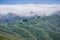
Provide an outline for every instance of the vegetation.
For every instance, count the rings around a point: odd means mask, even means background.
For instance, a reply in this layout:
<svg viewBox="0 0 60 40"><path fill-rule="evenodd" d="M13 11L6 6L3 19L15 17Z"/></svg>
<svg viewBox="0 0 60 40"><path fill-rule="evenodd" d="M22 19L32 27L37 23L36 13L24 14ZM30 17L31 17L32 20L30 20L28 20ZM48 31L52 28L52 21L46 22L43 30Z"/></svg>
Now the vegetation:
<svg viewBox="0 0 60 40"><path fill-rule="evenodd" d="M24 18L24 17L21 18L15 15L17 17L12 17L14 18L10 17L12 14L9 16L9 19L5 18L7 19L1 18L0 19L0 40L60 40L60 14L59 16L56 14L55 14L48 16L42 16L44 17L39 16L27 17ZM15 18L16 18L16 19L15 20ZM8 21L7 22L7 20L8 20Z"/></svg>

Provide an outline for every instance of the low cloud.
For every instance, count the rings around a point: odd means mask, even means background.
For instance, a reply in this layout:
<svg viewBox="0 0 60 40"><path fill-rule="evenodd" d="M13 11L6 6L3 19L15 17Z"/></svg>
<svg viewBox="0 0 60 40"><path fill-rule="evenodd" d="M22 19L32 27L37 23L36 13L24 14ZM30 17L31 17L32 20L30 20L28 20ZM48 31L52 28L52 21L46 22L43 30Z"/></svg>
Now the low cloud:
<svg viewBox="0 0 60 40"><path fill-rule="evenodd" d="M49 15L56 11L60 11L60 4L26 4L14 5L8 5L4 4L6 5L0 5L0 14L1 14L14 13L14 14L21 15L29 16L32 15Z"/></svg>

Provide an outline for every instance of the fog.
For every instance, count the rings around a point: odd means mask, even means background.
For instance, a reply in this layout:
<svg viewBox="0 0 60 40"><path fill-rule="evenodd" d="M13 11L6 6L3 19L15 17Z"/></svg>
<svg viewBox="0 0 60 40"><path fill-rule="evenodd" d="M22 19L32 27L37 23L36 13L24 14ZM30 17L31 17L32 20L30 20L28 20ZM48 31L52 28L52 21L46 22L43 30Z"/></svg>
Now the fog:
<svg viewBox="0 0 60 40"><path fill-rule="evenodd" d="M0 14L1 14L14 13L14 14L26 16L37 15L50 15L56 11L60 11L60 4L20 4L16 5L18 4L14 5L10 5L2 4L0 6Z"/></svg>

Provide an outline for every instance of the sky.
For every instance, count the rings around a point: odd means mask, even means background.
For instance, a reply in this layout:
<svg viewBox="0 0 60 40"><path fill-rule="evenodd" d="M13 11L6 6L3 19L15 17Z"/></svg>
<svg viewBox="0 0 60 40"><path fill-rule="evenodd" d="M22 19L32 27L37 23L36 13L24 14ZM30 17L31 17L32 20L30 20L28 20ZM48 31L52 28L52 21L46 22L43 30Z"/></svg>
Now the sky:
<svg viewBox="0 0 60 40"><path fill-rule="evenodd" d="M0 14L15 13L14 14L27 16L34 15L42 15L47 14L45 15L50 15L56 11L60 11L60 0L0 0ZM33 14L30 13L33 12Z"/></svg>
<svg viewBox="0 0 60 40"><path fill-rule="evenodd" d="M0 0L0 4L60 4L60 0Z"/></svg>

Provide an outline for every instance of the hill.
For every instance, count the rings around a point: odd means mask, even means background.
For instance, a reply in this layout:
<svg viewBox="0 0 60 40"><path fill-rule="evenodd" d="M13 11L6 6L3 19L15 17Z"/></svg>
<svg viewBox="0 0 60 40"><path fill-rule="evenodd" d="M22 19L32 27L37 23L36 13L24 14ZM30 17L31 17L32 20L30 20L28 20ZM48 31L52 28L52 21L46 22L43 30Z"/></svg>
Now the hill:
<svg viewBox="0 0 60 40"><path fill-rule="evenodd" d="M53 14L49 16L39 16L37 15L29 17L18 16L14 14L10 13L6 15L1 16L0 19L0 40L60 40L60 12L58 12L60 11L56 12Z"/></svg>

